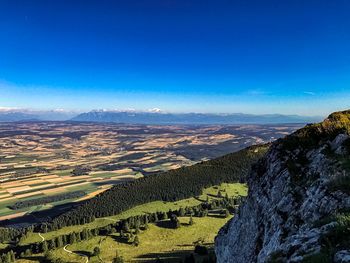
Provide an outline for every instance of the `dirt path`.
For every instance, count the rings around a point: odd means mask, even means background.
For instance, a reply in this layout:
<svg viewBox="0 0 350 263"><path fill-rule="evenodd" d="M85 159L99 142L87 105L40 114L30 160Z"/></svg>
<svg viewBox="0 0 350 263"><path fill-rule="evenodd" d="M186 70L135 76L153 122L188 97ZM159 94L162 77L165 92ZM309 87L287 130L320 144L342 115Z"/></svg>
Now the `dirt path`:
<svg viewBox="0 0 350 263"><path fill-rule="evenodd" d="M45 240L45 238L41 235L43 234L39 233L38 234L41 238L43 243Z"/></svg>
<svg viewBox="0 0 350 263"><path fill-rule="evenodd" d="M69 245L65 245L63 249L64 249L64 251L71 254L75 254L82 257L86 258L86 259L85 263L88 263L89 261L89 257L83 254L78 253L68 250L67 247Z"/></svg>

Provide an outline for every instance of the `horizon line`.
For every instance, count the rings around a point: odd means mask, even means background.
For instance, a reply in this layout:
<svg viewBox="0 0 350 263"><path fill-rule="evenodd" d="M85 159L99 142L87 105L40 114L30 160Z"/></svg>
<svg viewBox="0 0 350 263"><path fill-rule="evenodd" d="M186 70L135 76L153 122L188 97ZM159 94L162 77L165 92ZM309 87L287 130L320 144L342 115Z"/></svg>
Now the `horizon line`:
<svg viewBox="0 0 350 263"><path fill-rule="evenodd" d="M41 113L46 113L50 112L60 114L58 113L65 114L80 114L93 112L128 113L142 113L165 114L196 114L219 115L251 115L260 116L273 115L290 116L313 117L317 118L318 117L325 117L329 114L323 115L316 115L294 114L289 114L276 112L266 113L260 113L262 114L257 113L237 112L209 112L193 111L179 112L164 110L158 108L146 109L110 109L106 108L96 109L65 109L61 108L61 109L54 108L48 109L14 107L0 107L0 113L34 113L40 114Z"/></svg>

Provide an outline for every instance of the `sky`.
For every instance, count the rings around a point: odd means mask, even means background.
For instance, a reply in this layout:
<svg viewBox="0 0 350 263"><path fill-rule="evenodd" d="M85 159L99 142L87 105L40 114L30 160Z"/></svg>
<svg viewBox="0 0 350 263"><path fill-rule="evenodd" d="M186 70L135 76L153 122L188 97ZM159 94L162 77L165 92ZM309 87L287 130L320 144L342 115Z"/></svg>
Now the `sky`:
<svg viewBox="0 0 350 263"><path fill-rule="evenodd" d="M282 0L247 0L237 1L211 0L127 0L123 1L61 0L0 0L0 108L60 109L83 111L94 109L128 109L145 110L156 108L169 112L255 113L273 113L311 115L326 115L333 111L350 108L350 1L344 0Z"/></svg>

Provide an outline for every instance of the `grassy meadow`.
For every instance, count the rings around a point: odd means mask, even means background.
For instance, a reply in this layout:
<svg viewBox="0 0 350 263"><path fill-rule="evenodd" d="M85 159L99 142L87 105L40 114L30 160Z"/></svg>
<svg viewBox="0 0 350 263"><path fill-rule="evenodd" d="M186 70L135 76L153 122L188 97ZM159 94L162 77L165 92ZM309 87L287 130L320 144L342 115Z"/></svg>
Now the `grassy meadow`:
<svg viewBox="0 0 350 263"><path fill-rule="evenodd" d="M206 217L193 217L194 222L193 225L189 225L190 217L180 217L181 227L177 229L168 228L165 220L157 223L149 225L149 229L141 231L138 235L140 243L137 247L124 241L120 238L119 233L112 234L105 236L98 236L86 241L75 243L66 247L71 253L66 252L63 248L56 249L50 252L55 259L61 259L65 262L83 262L87 259L74 253L90 255L96 246L100 247L101 252L100 257L103 262L111 262L117 253L124 258L126 262L133 261L154 261L157 257L166 259L166 262L177 262L192 253L196 243L204 244L209 248L213 247L214 238L219 230L231 217L223 218L211 213ZM47 240L51 239L59 235L80 231L85 228L94 228L108 225L112 221L116 221L132 216L161 211L175 210L184 207L195 206L207 200L222 198L217 195L232 197L239 196L245 196L247 193L247 185L238 183L224 183L219 186L215 186L204 189L201 196L180 200L176 202L166 202L156 201L137 206L115 216L96 219L94 222L88 224L66 227L59 230L41 234ZM42 240L38 233L30 233L26 239L22 240L21 245L39 242ZM31 262L37 262L41 255L34 255L33 257L19 260L20 263ZM89 262L101 262L99 258L95 257L91 257Z"/></svg>
<svg viewBox="0 0 350 263"><path fill-rule="evenodd" d="M150 224L149 229L141 232L138 236L141 243L136 247L133 245L118 241L120 239L119 234L112 234L106 237L96 237L87 241L76 243L66 248L72 251L88 255L92 254L93 250L96 246L100 246L101 252L100 258L105 262L111 262L116 255L122 256L126 262L135 261L148 261L152 262L158 257L167 262L178 262L193 252L196 243L201 243L212 248L214 239L219 230L230 218L218 218L210 217L194 218L194 225L188 225L189 217L180 217L181 227L177 229L173 229L162 227L162 221L157 224ZM67 262L84 262L84 258L75 254L68 253L62 248L54 251L53 254L55 258L60 258ZM90 262L102 262L96 257L91 257Z"/></svg>

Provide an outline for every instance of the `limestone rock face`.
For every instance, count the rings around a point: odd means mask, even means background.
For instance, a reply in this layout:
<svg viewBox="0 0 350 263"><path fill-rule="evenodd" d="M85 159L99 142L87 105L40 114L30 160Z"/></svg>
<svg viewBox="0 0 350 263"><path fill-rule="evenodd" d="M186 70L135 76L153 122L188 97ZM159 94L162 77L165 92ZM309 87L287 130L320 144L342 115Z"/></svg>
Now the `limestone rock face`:
<svg viewBox="0 0 350 263"><path fill-rule="evenodd" d="M336 263L350 263L350 251L348 250L343 250L339 251L335 254L334 261Z"/></svg>
<svg viewBox="0 0 350 263"><path fill-rule="evenodd" d="M332 129L327 118L323 123L311 127L307 127L273 144L267 154L253 167L252 172L247 179L249 188L248 197L232 220L224 227L220 231L215 241L215 250L218 263L235 262L239 263L264 262L300 262L311 256L320 255L323 250L322 237L337 226L336 220L328 219L350 208L350 196L343 186L339 187L334 182L349 175L345 168L339 163L339 158L350 158L346 153L349 140L348 130L335 120L329 121L333 125L335 121L338 126L336 130ZM349 262L350 248L326 255L333 258L329 262Z"/></svg>

